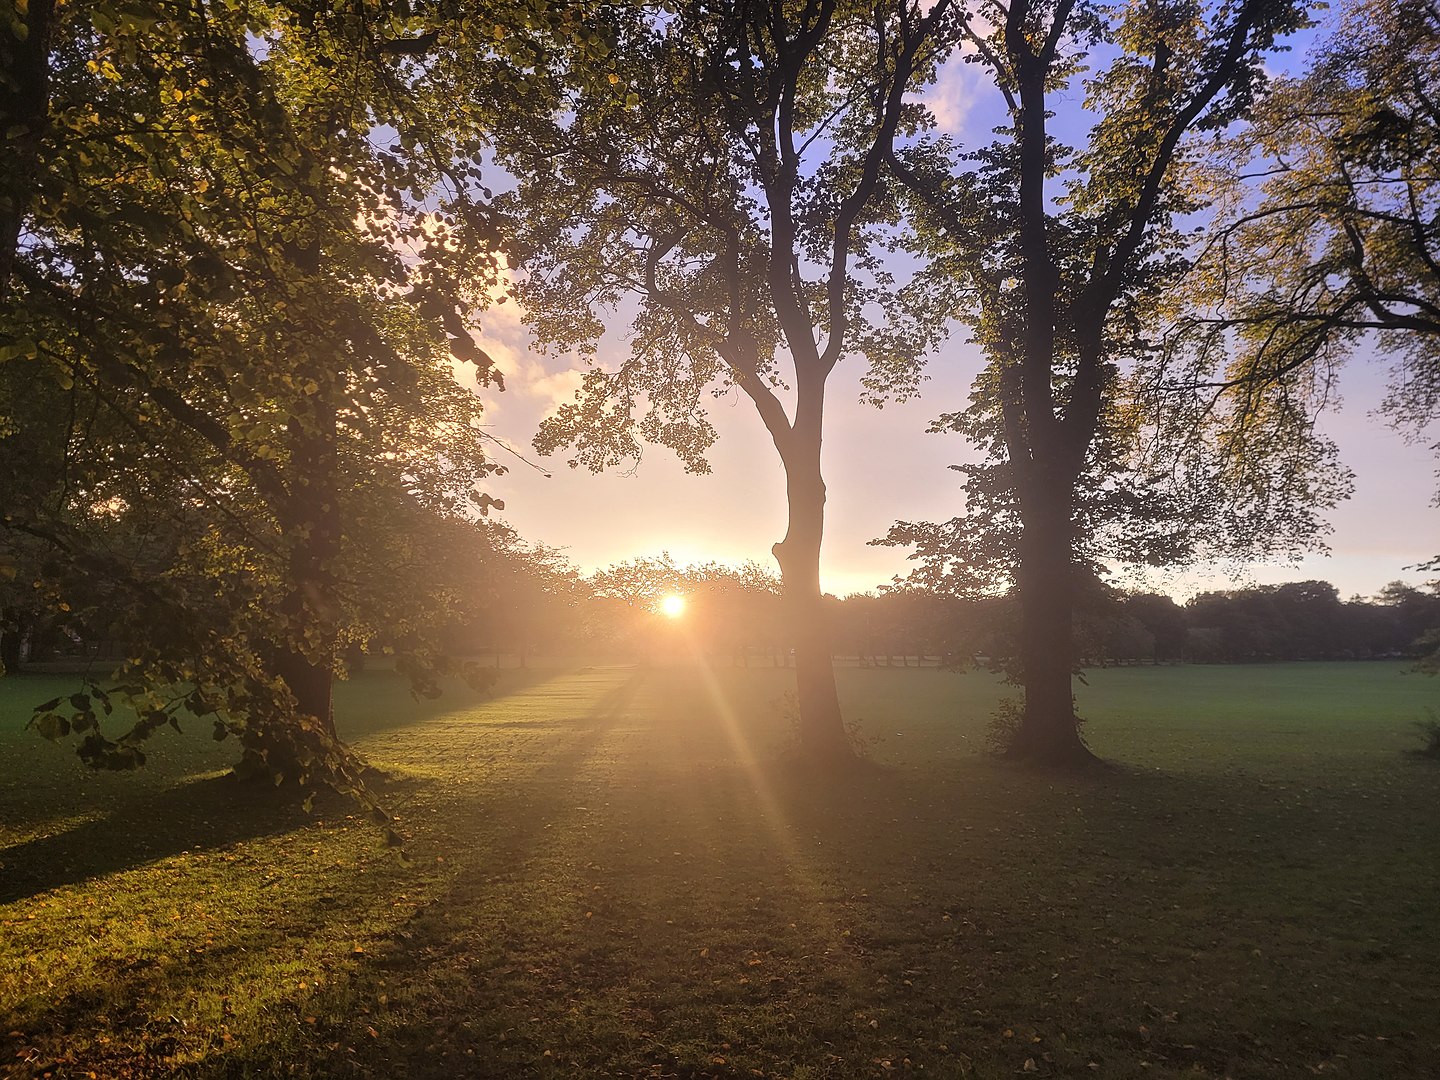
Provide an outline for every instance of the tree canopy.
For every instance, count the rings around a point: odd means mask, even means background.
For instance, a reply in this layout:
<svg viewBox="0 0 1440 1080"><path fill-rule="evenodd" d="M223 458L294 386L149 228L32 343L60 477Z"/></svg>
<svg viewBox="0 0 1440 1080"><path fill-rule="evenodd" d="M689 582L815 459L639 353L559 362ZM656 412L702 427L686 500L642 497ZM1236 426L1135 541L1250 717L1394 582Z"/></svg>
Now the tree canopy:
<svg viewBox="0 0 1440 1080"><path fill-rule="evenodd" d="M5 506L7 544L25 536L48 545L49 580L76 575L64 604L83 596L133 649L111 687L40 712L43 731L82 730L81 755L98 764L134 766L147 734L184 712L216 719L216 735L238 734L252 765L357 789L355 762L333 736L328 689L351 643L399 651L418 674L434 656L422 632L447 613L443 567L493 465L482 452L476 395L455 377L460 363L482 384L499 377L473 335L497 274L498 223L482 189L479 161L493 113L487 63L509 70L513 56L494 47L493 21L445 23L445 42L427 14L378 19L361 5L315 10L258 2L199 8L162 2L135 7L72 4L55 10L43 38L47 112L24 131L29 187L5 195L17 213L0 318L0 375L8 400L53 404L62 424L38 447ZM164 533L153 558L95 547L99 531L114 539L117 523L132 535ZM118 696L140 719L130 731L111 732L100 718ZM453 81L460 56L472 70L471 92L457 98ZM6 448L26 442L32 426L11 417Z"/></svg>
<svg viewBox="0 0 1440 1080"><path fill-rule="evenodd" d="M1013 571L1023 611L1018 673L1027 694L1012 753L1052 761L1084 760L1070 690L1077 563L1104 546L1104 536L1140 557L1167 559L1189 547L1209 475L1193 471L1176 491L1130 468L1139 434L1155 422L1130 406L1124 378L1153 346L1154 314L1187 271L1185 219L1208 205L1197 140L1249 116L1263 83L1262 62L1281 36L1304 25L1304 6L1283 0L1222 4L1141 3L1119 8L1064 1L978 5L963 18L955 46L987 73L1008 115L990 146L959 147L949 138L920 138L891 154L891 169L910 194L917 222L914 248L929 264L912 291L919 304L969 323L990 364L977 384L971 409L939 422L966 432L993 454L990 464L968 470L966 521L950 527L968 574L995 585L1001 569ZM1065 96L1083 90L1085 114L1057 121ZM923 538L923 531L902 525L891 537L901 543Z"/></svg>
<svg viewBox="0 0 1440 1080"><path fill-rule="evenodd" d="M1280 457L1299 462L1327 451L1315 428L1315 416L1338 399L1337 376L1342 362L1363 346L1389 358L1389 393L1383 406L1391 421L1419 439L1440 413L1440 187L1434 168L1440 137L1440 11L1423 0L1354 0L1340 6L1299 72L1276 80L1248 126L1236 133L1208 171L1227 198L1209 228L1155 381L1175 403L1190 398L1185 415L1220 432L1236 464Z"/></svg>
<svg viewBox="0 0 1440 1080"><path fill-rule="evenodd" d="M912 122L905 94L933 63L931 40L953 12L950 3L845 3L827 0L801 6L777 1L680 5L670 15L644 9L618 21L609 92L588 90L537 116L500 142L502 160L519 178L514 204L528 212L517 250L525 272L520 289L532 326L542 340L594 358L604 312L630 304L630 349L614 370L592 365L576 401L562 406L543 426L535 444L546 452L573 445L571 464L601 469L638 456L641 439L671 447L691 471L705 470L704 452L716 436L706 413L706 399L736 389L753 404L786 468L789 520L785 539L775 545L795 647L802 728L807 745L817 757L847 757L823 617L818 573L826 491L820 467L826 382L837 364L878 344L861 313L884 293L887 279L878 259L875 228L886 219L880 177L895 133Z"/></svg>

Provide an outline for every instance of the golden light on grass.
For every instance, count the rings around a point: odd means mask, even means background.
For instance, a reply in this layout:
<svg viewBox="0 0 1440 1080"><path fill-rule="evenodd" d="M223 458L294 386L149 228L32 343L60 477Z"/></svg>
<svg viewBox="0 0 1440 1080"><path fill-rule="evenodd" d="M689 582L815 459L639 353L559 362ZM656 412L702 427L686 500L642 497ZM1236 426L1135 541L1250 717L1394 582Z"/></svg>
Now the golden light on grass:
<svg viewBox="0 0 1440 1080"><path fill-rule="evenodd" d="M668 594L661 599L659 607L662 614L671 619L679 618L684 613L686 606L686 601L684 597L678 594Z"/></svg>

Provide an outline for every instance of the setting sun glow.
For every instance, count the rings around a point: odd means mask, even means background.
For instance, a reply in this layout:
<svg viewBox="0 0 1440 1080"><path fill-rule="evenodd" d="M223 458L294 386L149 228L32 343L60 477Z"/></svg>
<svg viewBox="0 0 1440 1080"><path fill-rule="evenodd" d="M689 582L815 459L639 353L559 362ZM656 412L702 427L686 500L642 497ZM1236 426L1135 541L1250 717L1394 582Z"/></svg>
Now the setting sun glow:
<svg viewBox="0 0 1440 1080"><path fill-rule="evenodd" d="M660 603L660 612L668 618L678 618L683 614L686 606L686 599L682 596L675 593L664 596Z"/></svg>

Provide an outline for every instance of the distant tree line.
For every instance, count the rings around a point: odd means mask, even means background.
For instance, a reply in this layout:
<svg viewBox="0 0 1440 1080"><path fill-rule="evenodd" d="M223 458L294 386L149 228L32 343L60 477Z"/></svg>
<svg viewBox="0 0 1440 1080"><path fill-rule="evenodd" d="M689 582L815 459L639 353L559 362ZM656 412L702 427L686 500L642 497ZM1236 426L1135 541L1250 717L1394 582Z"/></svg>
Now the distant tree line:
<svg viewBox="0 0 1440 1080"><path fill-rule="evenodd" d="M450 541L446 574L456 598L441 643L447 653L477 659L488 666L528 666L535 657L582 656L641 663L705 662L733 666L793 666L779 576L756 562L678 564L667 554L623 561L585 575L557 549L526 541L505 524L481 520ZM1078 665L1256 662L1430 657L1440 639L1440 581L1417 587L1394 581L1369 598L1342 599L1334 584L1313 580L1203 592L1182 603L1163 593L1118 590L1091 576L1080 588L1074 630ZM1020 607L1014 594L971 598L917 586L823 598L836 658L860 666L1008 667L1018 651ZM61 608L10 583L0 588L0 655L8 671L51 661L122 656L133 646L121 629L84 611ZM395 654L394 650L355 646L344 657L350 671ZM661 601L671 595L684 598L684 613L673 620L661 613Z"/></svg>
<svg viewBox="0 0 1440 1080"><path fill-rule="evenodd" d="M587 655L642 662L694 661L737 666L792 665L778 576L753 561L736 568L713 562L680 567L668 555L630 560L583 577L551 549L528 547L514 538L505 570L495 572L490 590L476 617L454 626L452 648L497 664L526 665L534 655ZM1440 628L1440 582L1418 588L1395 581L1370 598L1343 599L1333 584L1314 580L1204 592L1183 603L1163 593L1119 591L1092 578L1081 592L1074 630L1080 666L1146 663L1243 663L1302 660L1341 660L1429 656ZM1018 651L1019 607L1014 595L966 599L917 587L824 598L836 658L862 666L940 665L960 670L977 665L1003 667ZM671 594L686 598L686 613L673 621L660 613L660 600Z"/></svg>
<svg viewBox="0 0 1440 1080"><path fill-rule="evenodd" d="M1422 590L1397 582L1388 585L1374 598L1341 600L1334 586L1324 581L1306 581L1200 594L1181 608L1185 621L1183 658L1195 662L1246 662L1276 660L1326 660L1425 655L1429 647L1427 636L1440 626L1440 592L1434 585ZM1137 600L1164 601L1163 597L1131 597L1126 605ZM1152 625L1141 616L1138 620L1149 630Z"/></svg>
<svg viewBox="0 0 1440 1080"><path fill-rule="evenodd" d="M1138 663L1240 663L1301 660L1342 660L1393 657L1425 658L1433 648L1433 636L1440 623L1440 587L1419 589L1395 581L1373 598L1341 599L1335 586L1323 581L1305 581L1201 593L1183 604L1167 595L1149 592L1122 592L1092 581L1078 606L1074 628L1078 663L1083 666ZM976 662L998 665L1015 654L1019 611L1013 597L963 599L906 589L877 595L859 594L837 601L836 638L838 649L865 664L904 663L906 657L929 657L957 667Z"/></svg>

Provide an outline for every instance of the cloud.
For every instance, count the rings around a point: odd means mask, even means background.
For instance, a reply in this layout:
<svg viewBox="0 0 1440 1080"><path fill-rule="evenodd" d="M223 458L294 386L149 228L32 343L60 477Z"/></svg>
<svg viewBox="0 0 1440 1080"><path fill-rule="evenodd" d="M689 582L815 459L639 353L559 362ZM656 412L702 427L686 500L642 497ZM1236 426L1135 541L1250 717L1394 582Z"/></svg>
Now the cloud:
<svg viewBox="0 0 1440 1080"><path fill-rule="evenodd" d="M581 386L584 374L584 369L571 368L541 375L526 385L526 392L543 400L547 409L559 404L573 400L574 394Z"/></svg>
<svg viewBox="0 0 1440 1080"><path fill-rule="evenodd" d="M942 133L959 136L977 100L984 71L984 66L965 62L963 53L954 54L940 67L936 79L921 96L921 101L930 109Z"/></svg>
<svg viewBox="0 0 1440 1080"><path fill-rule="evenodd" d="M547 412L556 405L570 400L581 384L585 369L572 367L568 357L542 354L533 348L533 340L524 322L524 308L512 299L497 302L509 283L509 269L502 267L500 278L490 290L491 297L497 299L478 316L479 330L476 343L490 356L505 382L505 393L499 393L493 387L479 388L471 365L455 361L455 377L466 386L479 392L487 412L512 411L523 402L537 404Z"/></svg>

